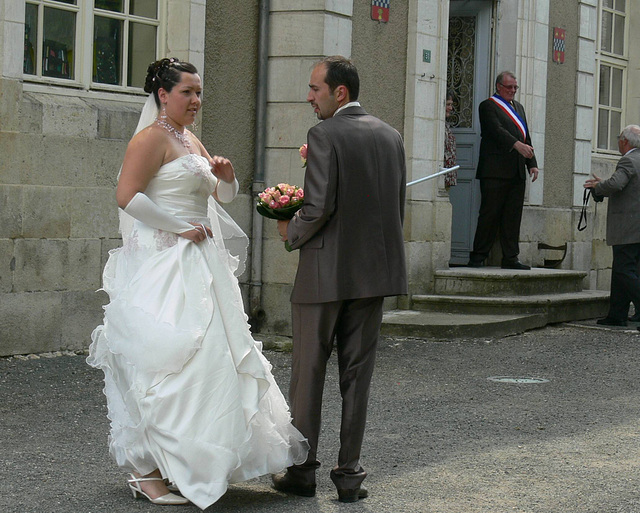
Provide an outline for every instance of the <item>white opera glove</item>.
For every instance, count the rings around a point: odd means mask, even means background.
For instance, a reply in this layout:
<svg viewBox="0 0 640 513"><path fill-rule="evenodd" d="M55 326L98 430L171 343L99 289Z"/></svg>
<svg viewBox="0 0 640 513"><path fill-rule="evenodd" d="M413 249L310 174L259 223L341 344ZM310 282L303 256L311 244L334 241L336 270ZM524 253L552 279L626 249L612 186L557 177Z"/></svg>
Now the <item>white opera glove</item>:
<svg viewBox="0 0 640 513"><path fill-rule="evenodd" d="M235 197L239 189L237 178L234 178L234 181L230 183L223 181L225 180L218 179L218 183L216 189L216 194L220 202L227 203L231 202Z"/></svg>
<svg viewBox="0 0 640 513"><path fill-rule="evenodd" d="M156 204L147 196L141 192L137 192L124 209L125 212L134 218L151 227L165 231L180 234L195 229L194 226L172 215L165 211Z"/></svg>

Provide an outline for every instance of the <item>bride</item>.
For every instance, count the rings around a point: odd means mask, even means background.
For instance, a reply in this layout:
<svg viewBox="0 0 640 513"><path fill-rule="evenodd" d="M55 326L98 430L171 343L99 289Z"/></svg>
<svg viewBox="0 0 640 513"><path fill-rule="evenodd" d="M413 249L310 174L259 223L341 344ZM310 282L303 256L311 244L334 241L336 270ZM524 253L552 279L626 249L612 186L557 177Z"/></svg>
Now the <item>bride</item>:
<svg viewBox="0 0 640 513"><path fill-rule="evenodd" d="M135 497L142 496L157 504L183 504L191 501L203 510L225 494L228 484L275 472L305 460L309 446L304 438L291 424L290 413L258 343L251 337L236 276L242 274L248 239L215 200L230 202L239 188L231 161L210 155L186 126L193 123L201 105L201 80L194 65L174 59L162 59L149 66L144 90L150 94L143 110L138 127L127 148L115 196L120 207L123 246L111 252L103 273L103 288L109 296L102 325L94 329L88 364L103 370L110 424L109 452L119 466L129 473L128 483Z"/></svg>

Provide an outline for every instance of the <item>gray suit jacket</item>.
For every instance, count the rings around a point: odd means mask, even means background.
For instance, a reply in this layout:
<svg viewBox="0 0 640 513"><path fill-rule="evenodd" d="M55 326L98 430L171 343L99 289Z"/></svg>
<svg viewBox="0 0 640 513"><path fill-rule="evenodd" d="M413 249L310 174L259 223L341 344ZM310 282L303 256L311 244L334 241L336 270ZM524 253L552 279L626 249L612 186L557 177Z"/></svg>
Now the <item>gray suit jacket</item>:
<svg viewBox="0 0 640 513"><path fill-rule="evenodd" d="M615 171L610 178L597 184L593 190L595 200L608 197L606 241L609 246L627 244L640 243L640 149L635 149L619 160Z"/></svg>
<svg viewBox="0 0 640 513"><path fill-rule="evenodd" d="M407 294L407 285L403 230L406 177L404 145L400 134L387 124L368 114L361 107L353 106L342 110L331 118L323 121L309 130L307 167L304 184L305 204L288 225L289 246L300 251L299 265L291 298L292 303L321 303L349 299Z"/></svg>

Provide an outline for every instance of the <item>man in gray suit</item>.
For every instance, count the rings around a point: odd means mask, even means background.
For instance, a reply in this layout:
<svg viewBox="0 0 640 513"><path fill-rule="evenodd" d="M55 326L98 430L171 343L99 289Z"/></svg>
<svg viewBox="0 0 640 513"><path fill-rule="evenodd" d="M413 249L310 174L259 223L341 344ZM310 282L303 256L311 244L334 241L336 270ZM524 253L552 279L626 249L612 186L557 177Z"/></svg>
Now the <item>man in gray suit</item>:
<svg viewBox="0 0 640 513"><path fill-rule="evenodd" d="M307 99L322 122L309 130L304 206L291 221L278 221L279 234L295 249L300 249L299 263L292 294L293 355L290 400L293 423L309 440L310 450L307 461L301 465L290 467L284 476L274 476L274 487L279 490L304 496L314 496L316 487L317 450L326 367L334 342L337 346L342 412L338 461L331 474L341 502L354 502L369 495L361 483L367 476L359 461L365 425L370 384L381 323L384 296L407 294L403 228L406 177L404 145L400 134L387 124L369 114L358 104L359 78L355 66L344 57L334 56L322 60L312 71Z"/></svg>
<svg viewBox="0 0 640 513"><path fill-rule="evenodd" d="M640 277L638 273L638 267L640 263L640 149L640 126L630 125L623 130L618 139L618 149L623 156L619 161L615 171L609 179L605 180L595 176L585 182L584 187L591 189L596 201L602 201L604 197L609 197L607 212L606 243L612 247L613 255L609 311L606 317L597 321L599 325L618 326L626 326L630 302L640 306Z"/></svg>

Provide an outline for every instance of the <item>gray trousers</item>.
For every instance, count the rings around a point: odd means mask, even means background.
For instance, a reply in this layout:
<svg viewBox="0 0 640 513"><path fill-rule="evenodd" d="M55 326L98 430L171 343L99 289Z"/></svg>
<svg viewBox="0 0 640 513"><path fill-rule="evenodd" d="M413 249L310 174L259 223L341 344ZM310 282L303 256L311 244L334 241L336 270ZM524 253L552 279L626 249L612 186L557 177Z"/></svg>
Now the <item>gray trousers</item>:
<svg viewBox="0 0 640 513"><path fill-rule="evenodd" d="M315 471L321 464L316 458L321 421L322 399L327 364L335 341L338 357L340 390L342 399L340 438L340 447L337 466L331 471L331 477L338 489L356 489L367 475L359 462L366 421L368 397L382 318L383 297L375 297L314 304L292 303L293 349L292 373L289 397L294 426L309 440L310 450L307 461L301 465L290 467L289 471L296 479L305 484L315 484Z"/></svg>

